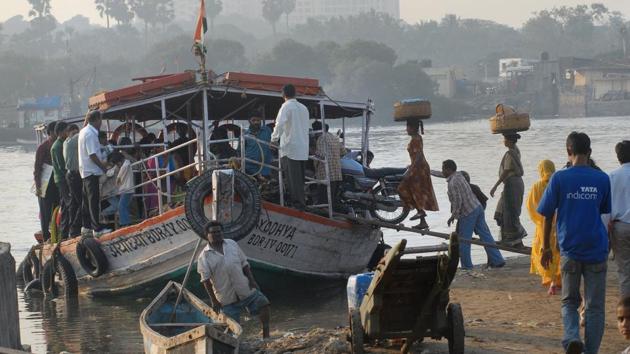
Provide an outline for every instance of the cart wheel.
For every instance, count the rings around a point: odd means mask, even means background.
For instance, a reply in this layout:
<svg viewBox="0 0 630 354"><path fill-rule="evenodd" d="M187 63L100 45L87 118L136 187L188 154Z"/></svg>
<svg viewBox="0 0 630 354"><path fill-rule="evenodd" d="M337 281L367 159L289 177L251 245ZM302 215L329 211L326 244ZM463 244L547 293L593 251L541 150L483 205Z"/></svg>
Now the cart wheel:
<svg viewBox="0 0 630 354"><path fill-rule="evenodd" d="M352 354L363 354L364 350L363 346L364 340L363 328L362 327L360 313L358 310L354 309L350 311L350 319L351 341L351 350Z"/></svg>
<svg viewBox="0 0 630 354"><path fill-rule="evenodd" d="M447 308L448 332L447 336L449 347L449 354L464 354L465 339L465 335L463 315L460 303L450 303Z"/></svg>

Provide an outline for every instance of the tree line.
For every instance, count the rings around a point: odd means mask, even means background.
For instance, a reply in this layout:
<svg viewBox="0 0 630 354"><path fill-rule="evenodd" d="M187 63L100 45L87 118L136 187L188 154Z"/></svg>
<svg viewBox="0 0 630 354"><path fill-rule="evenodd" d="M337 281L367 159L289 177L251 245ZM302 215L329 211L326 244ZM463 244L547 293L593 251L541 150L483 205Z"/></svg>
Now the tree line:
<svg viewBox="0 0 630 354"><path fill-rule="evenodd" d="M554 58L562 56L601 57L613 60L620 57L622 36L627 35L628 22L623 15L598 4L554 8L537 12L519 29L488 21L447 15L439 21L427 21L411 24L374 12L343 18L316 20L288 27L288 17L296 5L282 0L264 1L263 8L264 19L244 19L234 15L221 15L222 0L206 0L206 10L212 29L207 37L208 66L218 73L230 70L319 78L324 88L334 98L365 101L369 96L376 101L378 121L389 122L393 102L399 98L422 96L432 99L436 116L448 118L477 113L464 105L437 95L436 85L425 73L425 66L460 68L460 80L473 81L498 75L498 59L504 57L537 58L545 50ZM173 22L173 0L95 0L95 5L110 26L90 26L84 17L60 25L51 14L51 0L28 0L32 8L31 18L25 31L6 36L0 28L0 105L16 103L17 98L68 93L71 87L77 98L83 101L94 92L130 84L130 78L197 68L191 50L193 24ZM278 31L275 27L283 16L287 24L287 31ZM78 30L77 22L86 28ZM134 19L140 19L140 27Z"/></svg>

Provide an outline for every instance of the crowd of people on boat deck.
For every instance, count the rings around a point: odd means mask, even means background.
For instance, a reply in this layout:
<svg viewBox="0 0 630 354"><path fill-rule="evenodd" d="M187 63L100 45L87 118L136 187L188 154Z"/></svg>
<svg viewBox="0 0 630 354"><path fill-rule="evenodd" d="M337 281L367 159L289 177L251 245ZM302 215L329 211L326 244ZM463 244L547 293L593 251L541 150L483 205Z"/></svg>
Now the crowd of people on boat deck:
<svg viewBox="0 0 630 354"><path fill-rule="evenodd" d="M51 240L51 230L54 241L88 233L98 236L111 231L114 226L123 227L157 214L167 178L173 198L181 201L185 183L198 172L194 166L156 182L146 183L161 175L171 172L195 162L196 144L190 144L163 154L165 145L163 138L147 132L136 145L126 136L109 140L105 131L101 131L102 114L96 110L88 112L82 127L62 121L52 122L46 126L46 140L37 147L34 176L40 211L40 218L43 241ZM271 127L263 124L262 114L257 109L250 113L249 126L244 132L244 147L233 145L229 138L230 125L214 125L208 146L211 158L221 165L240 164L241 148L245 157L245 172L263 184L277 177L272 168L279 165L274 159L280 160L286 185L287 204L304 211L306 205L305 184L305 173L319 180L327 179L323 158L327 156L328 172L334 205L342 176L340 159L346 152L337 135L329 132L329 126L317 121L311 124L308 109L295 99L295 86L288 85L283 88L284 103L279 110L275 124ZM172 142L167 142L169 148L180 146L191 140L189 129L178 123L176 130L178 138ZM323 205L328 202L326 185L320 183L308 196L313 201ZM308 162L309 155L317 156L322 160ZM154 158L147 158L156 154L161 154Z"/></svg>

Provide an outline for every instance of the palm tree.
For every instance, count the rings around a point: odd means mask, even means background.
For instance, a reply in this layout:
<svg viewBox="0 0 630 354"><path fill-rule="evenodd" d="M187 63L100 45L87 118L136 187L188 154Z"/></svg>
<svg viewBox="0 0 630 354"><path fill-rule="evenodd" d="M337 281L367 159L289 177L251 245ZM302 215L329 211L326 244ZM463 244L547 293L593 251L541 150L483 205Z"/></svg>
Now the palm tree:
<svg viewBox="0 0 630 354"><path fill-rule="evenodd" d="M284 7L284 0L263 0L262 14L265 19L271 24L274 36L276 35L276 24L284 12L283 5Z"/></svg>
<svg viewBox="0 0 630 354"><path fill-rule="evenodd" d="M284 7L284 13L286 17L286 25L287 33L289 33L289 14L293 12L295 10L296 4L296 0L284 0L283 9Z"/></svg>
<svg viewBox="0 0 630 354"><path fill-rule="evenodd" d="M215 19L223 9L222 1L220 0L209 0L206 5L207 9L207 14L209 18L210 22L210 27L212 35L214 32L214 21Z"/></svg>

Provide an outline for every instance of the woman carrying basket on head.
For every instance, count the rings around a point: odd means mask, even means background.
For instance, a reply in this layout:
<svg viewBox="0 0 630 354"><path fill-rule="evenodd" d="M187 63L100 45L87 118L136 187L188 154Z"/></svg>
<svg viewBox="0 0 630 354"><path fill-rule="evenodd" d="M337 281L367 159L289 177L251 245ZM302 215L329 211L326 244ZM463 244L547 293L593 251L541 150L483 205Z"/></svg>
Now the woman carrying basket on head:
<svg viewBox="0 0 630 354"><path fill-rule="evenodd" d="M516 144L521 135L514 133L504 133L504 145L509 149L504 155L499 168L499 178L489 193L493 198L500 183L504 185L502 193L496 208L494 218L500 228L501 236L501 243L513 246L518 246L522 245L522 239L528 235L520 221L521 210L523 202L524 190L524 183L522 177L524 173L523 167L521 161L521 154Z"/></svg>
<svg viewBox="0 0 630 354"><path fill-rule="evenodd" d="M417 209L417 214L409 220L415 220L420 219L420 224L414 227L420 229L427 229L428 225L425 219L426 215L425 211L437 211L439 210L431 180L430 169L423 152L423 140L419 133L422 122L416 119L409 119L407 122L407 134L412 137L407 148L410 157L411 163L403 179L398 188L399 195L405 207Z"/></svg>

